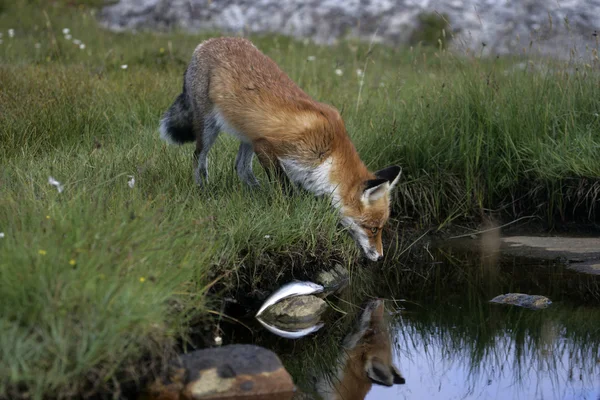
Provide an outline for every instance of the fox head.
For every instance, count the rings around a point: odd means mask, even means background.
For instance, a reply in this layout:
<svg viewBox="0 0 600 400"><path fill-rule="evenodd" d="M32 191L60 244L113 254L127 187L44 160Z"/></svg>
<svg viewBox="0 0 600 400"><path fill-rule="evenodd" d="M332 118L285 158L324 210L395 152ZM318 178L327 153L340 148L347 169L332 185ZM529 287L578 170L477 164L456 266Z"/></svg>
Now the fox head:
<svg viewBox="0 0 600 400"><path fill-rule="evenodd" d="M390 207L390 193L399 180L401 173L401 166L390 166L375 173L375 178L361 182L350 197L350 201L343 205L341 210L342 216L342 223L347 229L369 259L376 262L383 258L382 229L389 219Z"/></svg>
<svg viewBox="0 0 600 400"><path fill-rule="evenodd" d="M339 394L338 399L350 400L355 399L363 399L374 384L386 386L405 384L405 379L393 363L392 344L388 324L385 320L383 299L375 299L367 302L363 305L363 309L358 318L357 327L343 339L346 357L346 361L340 383L336 388Z"/></svg>

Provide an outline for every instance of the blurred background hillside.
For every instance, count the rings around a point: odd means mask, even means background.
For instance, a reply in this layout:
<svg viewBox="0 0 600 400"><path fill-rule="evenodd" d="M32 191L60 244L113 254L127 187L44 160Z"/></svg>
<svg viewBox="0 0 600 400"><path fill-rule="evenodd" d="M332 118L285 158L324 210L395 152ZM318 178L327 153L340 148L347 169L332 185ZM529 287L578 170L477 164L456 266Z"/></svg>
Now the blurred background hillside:
<svg viewBox="0 0 600 400"><path fill-rule="evenodd" d="M567 59L589 59L592 50L598 48L598 33L600 29L600 0L549 1L545 0L438 0L232 0L121 0L101 11L100 18L103 25L113 30L138 29L163 30L177 28L195 32L204 31L234 33L276 33L311 39L318 43L332 43L342 38L352 37L395 45L414 44L423 41L437 44L449 42L453 48L496 55L515 53L531 50L542 55Z"/></svg>

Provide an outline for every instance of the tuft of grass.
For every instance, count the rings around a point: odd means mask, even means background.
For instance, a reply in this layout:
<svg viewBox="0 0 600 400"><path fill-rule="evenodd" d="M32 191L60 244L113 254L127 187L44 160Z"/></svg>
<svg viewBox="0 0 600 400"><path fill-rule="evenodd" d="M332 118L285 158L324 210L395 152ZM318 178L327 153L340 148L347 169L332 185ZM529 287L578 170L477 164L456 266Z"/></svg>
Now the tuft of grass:
<svg viewBox="0 0 600 400"><path fill-rule="evenodd" d="M418 25L410 35L409 42L413 46L418 45L431 46L443 49L447 48L448 43L452 37L449 31L450 26L448 14L441 14L434 12L423 12L418 15Z"/></svg>
<svg viewBox="0 0 600 400"><path fill-rule="evenodd" d="M251 191L244 187L234 174L235 140L222 136L209 155L210 184L202 190L193 185L191 147L169 147L158 140L157 121L181 90L182 74L195 46L209 35L106 32L95 22L96 9L57 2L41 5L21 0L2 3L0 64L0 233L0 327L0 397L77 397L83 394L118 393L121 386L137 379L174 350L174 343L188 340L190 324L203 325L217 298L206 293L256 294L335 260L354 267L360 254L325 202L304 194L288 197L255 166L264 187ZM549 220L580 218L595 221L599 179L600 86L595 63L573 67L526 59L549 66L546 73L512 68L523 59L482 60L430 49L394 50L381 46L342 42L332 48L303 44L276 35L252 39L313 97L340 108L351 137L367 165L374 170L398 162L405 175L395 198L394 213L403 222L393 221L386 236L395 236L392 226L425 228L492 212L508 218L533 213ZM61 193L47 182L50 176L65 185Z"/></svg>

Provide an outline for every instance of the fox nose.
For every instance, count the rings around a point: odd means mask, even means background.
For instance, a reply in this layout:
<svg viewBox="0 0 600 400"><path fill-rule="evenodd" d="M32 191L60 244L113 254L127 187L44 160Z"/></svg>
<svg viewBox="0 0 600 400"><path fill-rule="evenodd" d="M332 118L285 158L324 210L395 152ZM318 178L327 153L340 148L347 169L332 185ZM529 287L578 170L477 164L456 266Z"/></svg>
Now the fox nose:
<svg viewBox="0 0 600 400"><path fill-rule="evenodd" d="M379 261L383 260L384 256L383 258L383 255L378 255L377 258L377 260L375 261Z"/></svg>

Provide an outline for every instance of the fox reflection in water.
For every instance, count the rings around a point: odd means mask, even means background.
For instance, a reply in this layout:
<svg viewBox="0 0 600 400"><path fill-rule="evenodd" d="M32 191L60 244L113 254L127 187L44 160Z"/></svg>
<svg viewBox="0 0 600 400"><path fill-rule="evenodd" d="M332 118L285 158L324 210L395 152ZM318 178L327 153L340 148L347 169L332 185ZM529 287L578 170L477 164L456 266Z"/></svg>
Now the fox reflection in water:
<svg viewBox="0 0 600 400"><path fill-rule="evenodd" d="M319 396L324 399L347 400L355 400L364 399L371 388L373 384L388 386L396 384L404 384L405 380L392 362L392 350L390 333L385 318L384 302L378 299L369 301L363 305L362 309L351 332L343 339L341 351L331 375L318 379L315 389Z"/></svg>

